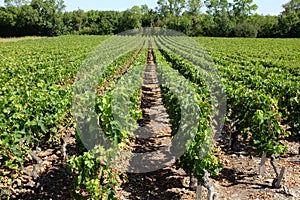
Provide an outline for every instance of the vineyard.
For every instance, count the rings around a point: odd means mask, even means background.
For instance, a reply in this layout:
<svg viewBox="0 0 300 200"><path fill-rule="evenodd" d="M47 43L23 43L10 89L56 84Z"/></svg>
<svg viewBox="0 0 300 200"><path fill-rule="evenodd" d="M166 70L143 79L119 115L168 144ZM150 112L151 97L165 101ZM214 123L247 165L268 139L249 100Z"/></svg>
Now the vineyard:
<svg viewBox="0 0 300 200"><path fill-rule="evenodd" d="M154 30L138 32L134 31L114 36L65 36L14 41L0 43L1 71L0 107L0 199L210 199L300 199L300 169L300 119L300 66L299 39L253 39L189 37L170 31Z"/></svg>

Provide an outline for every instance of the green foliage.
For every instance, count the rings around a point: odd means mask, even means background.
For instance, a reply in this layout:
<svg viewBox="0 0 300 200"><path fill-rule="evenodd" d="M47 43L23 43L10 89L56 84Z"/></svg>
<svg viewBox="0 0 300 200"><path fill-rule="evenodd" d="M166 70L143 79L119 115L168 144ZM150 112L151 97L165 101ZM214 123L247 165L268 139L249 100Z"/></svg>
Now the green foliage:
<svg viewBox="0 0 300 200"><path fill-rule="evenodd" d="M116 186L120 185L118 181L120 173L108 166L110 159L114 159L116 155L116 148L121 147L132 134L136 127L135 127L133 122L135 122L142 117L142 113L139 107L141 88L143 73L145 66L145 61L147 57L147 50L141 50L140 53L129 67L127 62L133 59L138 51L132 51L120 57L110 64L99 82L98 87L106 89L96 98L95 109L99 121L99 125L103 131L105 135L100 137L100 144L96 144L92 151L86 152L82 155L77 157L73 157L68 161L69 167L76 175L73 191L73 196L77 199L116 199ZM118 123L113 113L117 113L119 114L123 111L113 110L119 108L118 103L129 105L129 113L124 113L127 115L119 117L123 120L123 123ZM135 85L138 87L133 87L133 90L121 90L117 88L125 84L129 87ZM125 70L132 80L132 83L125 82L129 80L123 80L123 73ZM124 99L119 102L113 102L113 97L116 97L114 90ZM107 147L108 140L114 144L110 147ZM99 138L92 138L96 141L99 141ZM124 124L129 126L127 127L123 127Z"/></svg>
<svg viewBox="0 0 300 200"><path fill-rule="evenodd" d="M259 59L255 62L247 62L248 58L243 61L240 56L234 55L244 49L245 53L240 55L249 56L249 48L241 47L241 40L236 40L239 44L237 51L232 51L232 44L223 44L231 50L225 51L221 48L220 43L217 43L213 52L217 49L222 53L222 56L218 56L215 62L224 65L219 67L222 75L226 77L225 81L227 96L227 117L231 123L235 121L236 130L243 135L245 140L250 138L250 142L256 150L257 154L261 155L266 152L277 155L284 152L284 145L279 141L289 135L288 127L292 124L299 124L299 120L293 120L287 124L282 114L283 110L287 114L286 109L278 105L279 100L288 90L285 89L281 90L282 86L289 74L288 71L280 77L278 77L278 69L275 64L268 64ZM198 79L196 75L197 68L183 59L176 55L165 52L166 57L180 73L193 82L199 84L203 85L203 81L196 81L201 79L201 74ZM159 38L160 42L167 48L181 55L189 56L189 50L195 54L198 50L201 56L201 50L192 47L192 45L182 43L179 47L177 40ZM292 105L295 106L294 101L299 98L298 90L293 86L293 92ZM287 117L291 119L295 116L295 110L290 109L291 113ZM224 55L224 52L232 58L229 63ZM298 78L291 75L291 79L299 82ZM199 63L205 65L203 60L199 57ZM246 65L256 66L256 68L247 68ZM236 67L237 63L239 65L243 64L246 67ZM264 67L258 67L259 63L263 63ZM231 56L229 52L235 52ZM268 79L262 79L262 77L268 77ZM254 47L253 51L258 51ZM297 69L296 65L292 69ZM285 83L291 86L293 84ZM247 47L251 46L249 43Z"/></svg>
<svg viewBox="0 0 300 200"><path fill-rule="evenodd" d="M0 36L5 37L35 35L50 36L55 36L65 34L75 34L104 35L117 34L127 30L143 27L161 27L176 30L184 33L190 36L210 36L233 37L266 37L300 37L299 32L300 28L299 11L299 0L293 0L283 5L284 11L278 16L265 16L252 13L258 9L257 5L253 3L253 0L236 0L232 1L224 0L158 0L156 9L149 9L147 5L135 6L124 11L100 11L96 10L84 11L80 9L73 11L65 12L64 0L33 0L29 1L19 0L6 1L6 6L0 8ZM201 14L201 10L204 5L206 8L206 12Z"/></svg>
<svg viewBox="0 0 300 200"><path fill-rule="evenodd" d="M277 101L268 95L261 94L261 91L256 91L250 90L244 87L237 86L242 89L235 88L237 87L232 85L230 89L228 85L228 96L230 113L228 113L228 116L231 121L236 121L237 119L236 127L239 132L242 133L245 139L251 137L251 144L255 148L258 155L262 155L267 152L271 154L277 154L284 153L285 146L279 141L290 134L286 131L282 124L282 114L278 110L278 105Z"/></svg>
<svg viewBox="0 0 300 200"><path fill-rule="evenodd" d="M92 151L86 152L82 155L77 157L73 156L68 161L68 166L70 171L76 174L74 181L74 189L72 195L75 199L102 200L109 200L116 199L116 187L120 185L118 177L121 174L107 165L108 161L107 158L112 157L115 152L112 150L106 150L102 147L97 147Z"/></svg>
<svg viewBox="0 0 300 200"><path fill-rule="evenodd" d="M279 17L279 20L278 29L281 31L278 33L280 37L299 37L300 35L298 31L300 26L300 1L298 0L290 0L289 2L283 5L284 10Z"/></svg>
<svg viewBox="0 0 300 200"><path fill-rule="evenodd" d="M255 25L255 26L257 30L257 37L263 38L264 37L275 37L278 33L279 27L278 29L278 24L279 18L276 16L271 16L269 15L265 16L257 15L258 14L254 15L250 18L251 24Z"/></svg>
<svg viewBox="0 0 300 200"><path fill-rule="evenodd" d="M14 177L23 162L25 156L30 153L31 149L43 143L51 138L56 137L59 129L63 126L72 126L72 120L70 117L70 111L72 99L72 84L75 76L84 58L91 49L107 37L102 37L88 36L84 37L74 36L63 36L65 37L39 39L5 43L1 43L0 53L3 59L0 65L1 76L0 83L1 87L0 94L0 168L4 170L0 172L2 173L9 171L9 177Z"/></svg>
<svg viewBox="0 0 300 200"><path fill-rule="evenodd" d="M6 8L1 8L0 19L3 18L4 21L1 21L0 26L4 31L0 33L0 36L10 37L13 36L41 35L44 36L53 36L60 35L65 33L65 27L62 18L62 13L64 10L65 6L63 1L47 0L48 1L38 0L33 0L29 2L25 1L18 1L14 3L17 6L13 6L10 2Z"/></svg>
<svg viewBox="0 0 300 200"><path fill-rule="evenodd" d="M219 39L203 40L199 38L197 40L210 51L213 59L218 65L218 68L223 76L227 89L228 109L228 117L231 123L236 121L235 125L238 132L243 134L245 139L250 137L252 145L257 149L257 153L260 155L266 152L277 154L284 152L284 145L279 141L290 134L299 135L299 116L299 104L295 103L299 101L299 65L299 59L295 52L290 49L296 49L300 42L295 39L286 40L276 39L262 39L253 41L253 39Z"/></svg>
<svg viewBox="0 0 300 200"><path fill-rule="evenodd" d="M167 110L170 117L170 123L172 126L172 136L174 136L178 131L180 123L179 124L181 117L181 111L179 102L177 97L169 88L161 86L164 100L164 104Z"/></svg>
<svg viewBox="0 0 300 200"><path fill-rule="evenodd" d="M243 23L252 12L257 10L258 6L252 2L254 1L252 0L233 0L234 4L233 2L232 8L235 18L235 20L239 23Z"/></svg>
<svg viewBox="0 0 300 200"><path fill-rule="evenodd" d="M282 116L281 123L293 134L298 134L299 130L299 111L299 86L299 58L297 55L297 49L300 42L296 39L243 39L205 39L197 38L197 41L207 48L216 64L218 64L218 68L223 75L225 83L231 88L229 92L227 89L227 97L232 94L231 98L237 98L241 95L246 103L250 98L254 101L260 101L257 96L262 96L261 98L273 99L274 105L278 112ZM271 110L270 105L264 104ZM235 113L239 113L238 107ZM256 109L262 109L258 107ZM248 115L252 117L254 115Z"/></svg>
<svg viewBox="0 0 300 200"><path fill-rule="evenodd" d="M238 24L234 27L232 36L237 37L249 37L253 38L257 37L257 31L255 26L250 24L251 23L241 23L243 24Z"/></svg>
<svg viewBox="0 0 300 200"><path fill-rule="evenodd" d="M128 30L136 28L141 28L142 24L141 22L142 18L142 13L140 7L136 6L135 6L130 9L128 9L122 13L121 22L123 31L124 30Z"/></svg>
<svg viewBox="0 0 300 200"><path fill-rule="evenodd" d="M191 100L193 98L197 100L196 102L200 110L196 111L191 110L190 114L194 112L198 115L198 126L195 134L191 134L193 140L182 141L187 149L180 159L179 163L181 167L188 172L192 172L200 181L206 171L207 171L214 175L218 174L222 168L222 164L218 160L213 151L214 145L211 127L210 110L210 104L205 90L202 86L189 82L190 87L195 91L195 97L190 97L185 101L179 101L181 97L175 96L179 92L175 92L178 87L170 88L162 85L164 104L166 105L172 126L172 134L174 135L178 134L179 126L186 126L190 127L190 119L186 119L181 113L182 108L188 107L192 105ZM158 72L163 71L163 74L168 74L164 78L168 81L178 83L184 77L178 76L177 70L186 78L190 80L197 76L195 71L188 74L183 72L188 68L193 67L182 60L179 60L179 56L161 50L162 54L157 50L154 50L155 62L163 66L158 68ZM170 63L167 63L165 58L161 55L164 55ZM167 66L172 66L173 69ZM184 139L187 136L183 136ZM181 144L176 144L177 145L183 145Z"/></svg>
<svg viewBox="0 0 300 200"><path fill-rule="evenodd" d="M4 4L7 6L11 6L15 5L16 6L20 6L28 3L28 0L4 0Z"/></svg>
<svg viewBox="0 0 300 200"><path fill-rule="evenodd" d="M194 16L199 16L201 12L202 4L202 0L188 0L187 2L187 6L186 6L189 12L190 13Z"/></svg>

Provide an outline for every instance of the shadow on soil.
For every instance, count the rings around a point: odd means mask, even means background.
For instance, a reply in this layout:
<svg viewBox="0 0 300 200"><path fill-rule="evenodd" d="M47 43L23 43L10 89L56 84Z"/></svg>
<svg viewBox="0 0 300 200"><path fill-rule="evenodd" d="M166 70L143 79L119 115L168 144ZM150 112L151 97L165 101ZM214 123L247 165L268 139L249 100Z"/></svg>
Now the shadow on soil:
<svg viewBox="0 0 300 200"><path fill-rule="evenodd" d="M153 172L139 174L131 173L128 174L128 182L122 185L123 190L130 193L129 198L133 200L137 199L154 200L179 199L181 197L180 193L173 192L175 188L184 188L184 187L181 181L182 177L175 173L170 169L163 169Z"/></svg>
<svg viewBox="0 0 300 200"><path fill-rule="evenodd" d="M24 189L31 189L31 193L21 193L11 199L15 200L19 199L26 200L48 200L52 199L63 200L71 200L70 191L72 187L72 182L73 178L67 171L65 166L61 165L54 166L54 169L45 174L44 174L37 178L35 186L31 187L27 186L27 188L25 186Z"/></svg>

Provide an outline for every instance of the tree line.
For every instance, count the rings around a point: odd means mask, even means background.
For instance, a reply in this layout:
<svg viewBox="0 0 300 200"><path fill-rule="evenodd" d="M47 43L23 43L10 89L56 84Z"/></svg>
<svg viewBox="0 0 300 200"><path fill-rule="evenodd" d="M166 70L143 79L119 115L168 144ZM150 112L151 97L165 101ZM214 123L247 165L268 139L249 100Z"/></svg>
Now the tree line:
<svg viewBox="0 0 300 200"><path fill-rule="evenodd" d="M41 36L54 36L68 34L90 34L101 35L116 34L130 29L144 27L161 27L182 32L190 36L208 36L231 37L300 37L300 0L291 0L283 5L283 11L277 16L254 14L258 7L252 0L234 0L230 2L227 0L158 0L157 5L154 9L150 8L146 5L139 6L135 6L122 12L118 11L100 11L96 10L84 11L80 9L73 11L65 11L66 7L63 0L4 0L5 5L0 8L0 37L7 37L28 36L32 35Z"/></svg>

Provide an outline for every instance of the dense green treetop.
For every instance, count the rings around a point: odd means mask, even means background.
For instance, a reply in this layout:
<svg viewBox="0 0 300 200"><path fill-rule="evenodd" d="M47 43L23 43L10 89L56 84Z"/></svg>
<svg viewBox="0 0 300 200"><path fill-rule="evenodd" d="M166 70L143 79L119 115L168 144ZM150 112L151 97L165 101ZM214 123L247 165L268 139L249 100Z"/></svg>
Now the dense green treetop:
<svg viewBox="0 0 300 200"><path fill-rule="evenodd" d="M179 31L191 36L254 37L300 37L300 0L291 0L283 6L284 11L278 16L266 16L254 14L258 7L252 0L235 0L231 1L225 0L158 0L156 9L150 9L147 5L135 6L124 11L101 11L93 10L89 11L77 10L68 12L64 11L66 7L63 0L4 0L5 6L0 8L0 37L7 37L33 35L52 36L66 34L116 34L129 29L144 27L153 27L155 26L172 29Z"/></svg>

